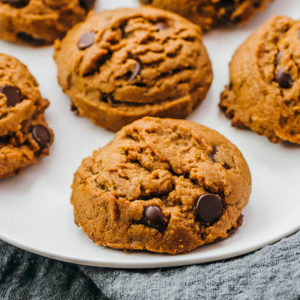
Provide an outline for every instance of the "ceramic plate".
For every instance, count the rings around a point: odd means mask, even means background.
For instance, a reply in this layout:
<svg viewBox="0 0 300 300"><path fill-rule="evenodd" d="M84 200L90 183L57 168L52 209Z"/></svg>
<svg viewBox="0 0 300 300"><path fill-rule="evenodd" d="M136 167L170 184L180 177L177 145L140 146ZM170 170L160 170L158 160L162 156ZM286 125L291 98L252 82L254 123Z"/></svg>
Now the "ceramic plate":
<svg viewBox="0 0 300 300"><path fill-rule="evenodd" d="M222 242L200 248L187 254L174 256L143 253L127 253L97 246L74 224L72 208L69 202L73 175L83 158L91 154L94 149L103 146L113 138L113 134L94 125L85 118L76 117L70 110L69 98L63 94L56 80L56 68L52 59L53 51L51 47L34 49L0 41L0 51L17 57L26 64L40 83L42 94L52 102L47 112L47 118L56 135L55 142L51 150L51 155L43 159L37 164L16 177L0 181L0 238L16 246L38 254L64 261L89 265L118 268L142 268L176 266L214 261L244 254L274 242L300 229L300 198L299 193L300 171L300 147L281 144L272 144L265 138L248 131L231 128L230 123L218 109L219 94L228 82L228 64L235 50L251 32L255 31L262 23L272 16L278 14L288 15L299 19L300 4L299 0L277 0L245 26L229 30L215 30L206 35L204 39L213 64L214 74L214 81L206 100L189 118L219 131L239 147L249 164L253 180L253 190L249 204L244 211L244 224L234 235ZM101 0L96 10L138 5L136 1L121 0Z"/></svg>

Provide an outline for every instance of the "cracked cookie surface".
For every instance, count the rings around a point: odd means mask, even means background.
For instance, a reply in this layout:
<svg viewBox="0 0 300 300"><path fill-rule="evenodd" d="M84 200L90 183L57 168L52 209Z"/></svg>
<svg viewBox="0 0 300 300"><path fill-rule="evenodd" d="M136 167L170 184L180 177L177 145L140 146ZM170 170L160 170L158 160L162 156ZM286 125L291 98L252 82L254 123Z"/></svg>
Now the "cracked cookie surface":
<svg viewBox="0 0 300 300"><path fill-rule="evenodd" d="M49 148L53 141L53 131L49 129L44 117L44 112L50 103L42 97L38 88L38 84L25 65L13 57L0 53L0 178L10 177L18 173L24 168L37 162L38 159L49 154Z"/></svg>
<svg viewBox="0 0 300 300"><path fill-rule="evenodd" d="M263 10L272 0L139 0L142 4L149 5L159 8L169 10L185 17L200 26L205 31L207 31L213 27L221 27L240 24L247 22L251 18L258 12Z"/></svg>
<svg viewBox="0 0 300 300"><path fill-rule="evenodd" d="M51 44L57 38L61 38L69 28L70 29L75 23L82 21L93 6L96 0L0 0L0 39L2 39L14 42L19 42L34 46L40 46L46 44Z"/></svg>
<svg viewBox="0 0 300 300"><path fill-rule="evenodd" d="M120 249L135 250L143 250L173 254L190 251L200 246L225 238L241 225L242 217L241 213L248 201L251 189L251 176L246 162L239 150L223 136L215 131L206 127L189 121L146 117L125 127L116 134L115 139L104 147L94 152L92 156L84 159L74 177L71 201L74 207L75 222L82 227L88 236L99 245Z"/></svg>
<svg viewBox="0 0 300 300"><path fill-rule="evenodd" d="M284 141L300 144L300 79L299 75L300 69L300 22L287 17L279 16L275 16L261 27L258 31L250 36L240 47L234 55L230 67L230 83L221 95L220 107L224 110L227 116L232 119L232 125L238 127L246 127L259 134L267 137L272 142L276 143Z"/></svg>
<svg viewBox="0 0 300 300"><path fill-rule="evenodd" d="M139 8L137 9L120 9L90 15L84 23L79 24L72 29L61 42L57 41L55 45L55 53L54 57L58 68L58 80L64 91L70 96L72 103L72 108L98 125L115 131L129 123L144 116L152 116L182 118L186 117L204 99L212 81L212 73L211 64L205 48L202 42L202 35L199 28L185 19L165 11L149 8Z"/></svg>

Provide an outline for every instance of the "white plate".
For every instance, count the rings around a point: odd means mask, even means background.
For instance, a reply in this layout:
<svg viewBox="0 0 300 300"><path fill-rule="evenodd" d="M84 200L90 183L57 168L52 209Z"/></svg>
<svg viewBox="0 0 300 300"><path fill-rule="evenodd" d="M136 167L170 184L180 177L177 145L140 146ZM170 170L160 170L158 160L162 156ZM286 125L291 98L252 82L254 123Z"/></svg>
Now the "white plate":
<svg viewBox="0 0 300 300"><path fill-rule="evenodd" d="M82 264L117 268L142 268L176 266L212 261L236 256L252 251L292 233L300 229L300 198L299 194L300 170L300 146L273 145L265 138L248 131L230 128L230 122L218 109L219 94L228 82L228 64L233 53L239 44L268 18L276 14L284 14L299 19L300 4L299 0L276 1L264 12L255 17L248 25L236 29L213 31L205 36L205 42L211 57L214 69L214 83L205 101L188 119L207 125L221 132L240 148L248 162L251 169L253 180L253 190L249 204L244 211L244 224L233 236L226 240L212 245L203 247L188 254L173 256L142 253L126 253L97 246L74 224L72 208L69 202L73 174L83 158L91 154L94 149L104 145L113 138L113 134L95 126L90 121L75 116L70 110L68 97L62 93L56 81L56 68L52 59L52 48L36 49L0 42L0 51L15 56L28 65L40 84L43 95L52 101L47 113L47 118L56 135L55 143L51 150L51 155L25 171L19 176L0 182L0 238L18 247L52 258ZM97 10L127 6L135 6L138 2L126 0L102 0Z"/></svg>

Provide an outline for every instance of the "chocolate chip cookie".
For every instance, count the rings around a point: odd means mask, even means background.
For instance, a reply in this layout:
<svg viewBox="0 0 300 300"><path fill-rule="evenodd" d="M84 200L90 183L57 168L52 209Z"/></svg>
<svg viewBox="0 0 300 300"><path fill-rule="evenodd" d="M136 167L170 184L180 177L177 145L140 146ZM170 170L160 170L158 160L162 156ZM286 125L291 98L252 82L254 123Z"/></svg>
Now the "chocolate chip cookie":
<svg viewBox="0 0 300 300"><path fill-rule="evenodd" d="M190 251L202 245L226 238L243 222L241 213L248 201L251 189L251 176L246 162L239 150L223 136L215 131L206 127L189 121L146 117L123 128L116 135L114 140L102 148L94 152L92 156L84 159L74 178L71 202L74 207L75 221L93 241L100 245L119 249L138 250L175 254Z"/></svg>
<svg viewBox="0 0 300 300"><path fill-rule="evenodd" d="M299 76L300 68L300 22L287 17L276 16L266 23L256 32L249 37L239 48L234 55L230 67L230 83L225 89L221 96L220 106L225 112L228 117L232 119L232 125L238 127L246 127L259 134L268 137L271 142L277 143L283 141L300 144L300 80Z"/></svg>
<svg viewBox="0 0 300 300"><path fill-rule="evenodd" d="M0 53L0 178L9 177L20 172L24 168L37 162L38 159L49 154L49 147L53 141L53 132L48 126L43 113L50 103L45 99L43 99L39 91L37 82L29 72L26 66L13 57Z"/></svg>
<svg viewBox="0 0 300 300"><path fill-rule="evenodd" d="M20 42L28 44L32 46L40 46L46 44L50 44L57 38L61 38L69 28L70 28L76 23L82 21L93 6L96 0L0 0L0 39L16 42Z"/></svg>
<svg viewBox="0 0 300 300"><path fill-rule="evenodd" d="M221 27L245 23L254 15L265 8L272 0L140 0L141 3L147 5L151 5L155 7L172 11L181 15L200 26L205 31L207 31L213 27Z"/></svg>
<svg viewBox="0 0 300 300"><path fill-rule="evenodd" d="M182 118L186 117L204 98L210 86L212 79L212 72L210 60L202 41L202 36L199 27L176 15L165 11L149 8L139 8L135 9L119 9L90 15L87 20L71 29L63 40L55 42L55 53L54 57L58 68L58 80L64 91L71 97L72 107L77 113L90 119L98 125L114 131L131 122L144 116L152 116Z"/></svg>

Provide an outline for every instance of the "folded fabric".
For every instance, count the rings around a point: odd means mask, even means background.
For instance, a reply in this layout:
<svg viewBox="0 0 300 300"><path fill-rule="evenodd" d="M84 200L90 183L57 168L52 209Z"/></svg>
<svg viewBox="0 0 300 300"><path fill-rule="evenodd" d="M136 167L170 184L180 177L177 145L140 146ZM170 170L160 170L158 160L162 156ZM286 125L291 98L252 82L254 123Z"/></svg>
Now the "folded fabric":
<svg viewBox="0 0 300 300"><path fill-rule="evenodd" d="M0 299L133 299L231 299L235 298L242 299L300 299L300 232L253 253L240 257L213 263L165 269L132 270L109 269L74 265L41 257L16 248L0 241Z"/></svg>

